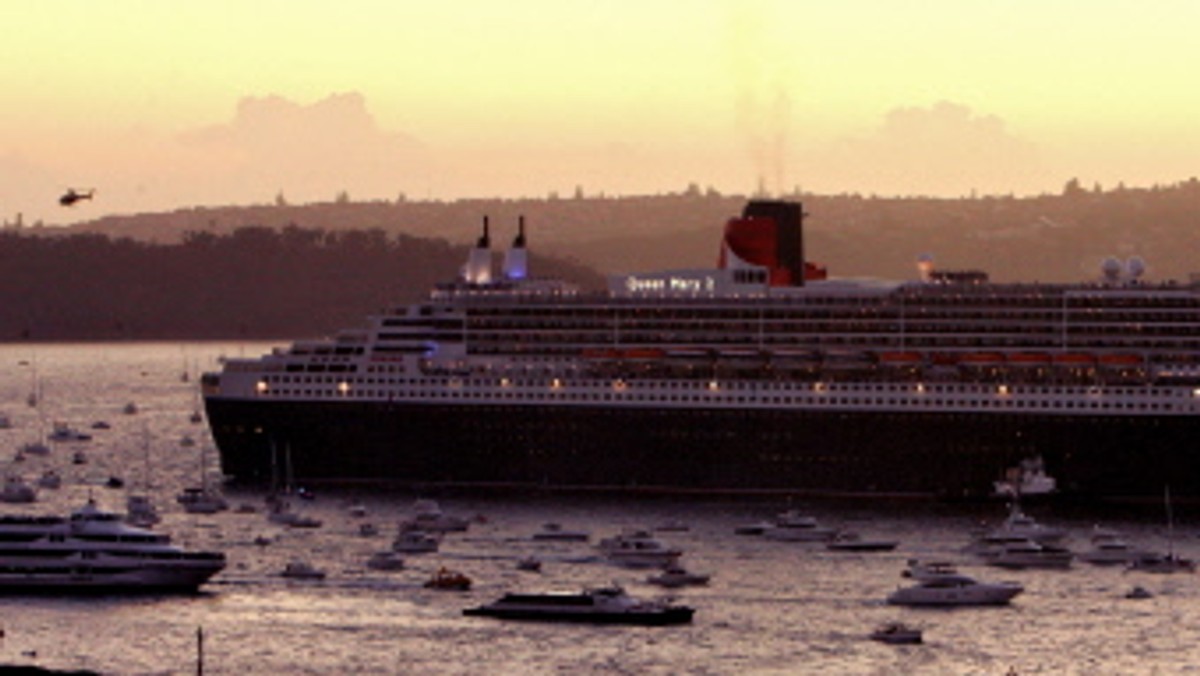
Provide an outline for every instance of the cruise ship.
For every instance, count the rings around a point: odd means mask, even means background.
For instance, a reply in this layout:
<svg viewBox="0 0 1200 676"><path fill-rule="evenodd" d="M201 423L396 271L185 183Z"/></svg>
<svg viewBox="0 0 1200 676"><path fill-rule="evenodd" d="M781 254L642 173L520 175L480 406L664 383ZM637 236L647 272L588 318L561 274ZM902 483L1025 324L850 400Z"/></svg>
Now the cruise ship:
<svg viewBox="0 0 1200 676"><path fill-rule="evenodd" d="M104 511L90 500L83 507L71 513L69 517L21 515L0 516L0 593L27 593L31 592L74 593L192 592L225 567L225 556L218 552L188 552L170 543L170 536L124 523L121 515Z"/></svg>
<svg viewBox="0 0 1200 676"><path fill-rule="evenodd" d="M1063 494L1102 497L1160 496L1166 483L1177 496L1200 497L1200 288L1193 283L1147 281L1140 260L1107 260L1093 281L1071 284L997 283L981 271L939 270L924 258L911 282L836 277L805 257L801 203L756 199L725 224L715 267L610 276L607 290L595 291L529 275L524 221L501 262L491 248L488 222L455 281L437 286L421 303L391 308L327 339L299 341L258 358L231 359L201 379L206 411L225 473L237 481L266 482L285 464L297 481L387 481L416 487L476 486L635 491L775 492L792 494L961 498L988 495L997 480L1036 460Z"/></svg>

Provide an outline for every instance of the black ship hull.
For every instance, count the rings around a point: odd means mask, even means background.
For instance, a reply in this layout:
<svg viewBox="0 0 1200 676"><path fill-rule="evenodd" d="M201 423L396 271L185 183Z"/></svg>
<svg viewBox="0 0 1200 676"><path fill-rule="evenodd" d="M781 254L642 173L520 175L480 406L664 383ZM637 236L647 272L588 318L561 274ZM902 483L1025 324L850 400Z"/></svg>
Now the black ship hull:
<svg viewBox="0 0 1200 676"><path fill-rule="evenodd" d="M209 396L205 404L224 472L239 482L264 483L281 477L285 467L296 482L385 482L419 486L462 485L641 491L771 492L805 494L963 498L987 496L1004 471L1026 458L1040 456L1064 494L1108 498L1159 496L1168 483L1174 496L1200 497L1200 458L1194 446L1200 435L1200 418L1189 416L1060 415L910 412L840 412L735 408L692 409L430 403L252 401Z"/></svg>

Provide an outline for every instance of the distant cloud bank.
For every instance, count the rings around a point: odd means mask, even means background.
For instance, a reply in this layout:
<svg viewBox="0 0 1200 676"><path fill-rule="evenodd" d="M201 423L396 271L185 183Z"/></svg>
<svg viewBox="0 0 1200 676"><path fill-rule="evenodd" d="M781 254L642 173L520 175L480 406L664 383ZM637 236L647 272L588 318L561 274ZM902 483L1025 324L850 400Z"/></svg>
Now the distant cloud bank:
<svg viewBox="0 0 1200 676"><path fill-rule="evenodd" d="M883 194L956 196L1015 192L1021 194L1053 190L1062 179L1050 171L1034 145L1010 133L1001 119L991 115L976 115L968 106L942 101L928 108L904 107L891 110L878 128L863 136L843 138L815 151L816 164L810 166L815 181L803 182L814 190L832 192L851 191Z"/></svg>
<svg viewBox="0 0 1200 676"><path fill-rule="evenodd" d="M304 202L328 200L344 189L351 197L392 198L429 171L429 152L420 142L407 135L381 130L367 108L364 96L355 92L334 95L305 106L277 96L242 98L231 122L180 134L178 141L186 147L222 159L228 170L208 181L211 191L233 201L264 200L263 187L272 186L290 200Z"/></svg>

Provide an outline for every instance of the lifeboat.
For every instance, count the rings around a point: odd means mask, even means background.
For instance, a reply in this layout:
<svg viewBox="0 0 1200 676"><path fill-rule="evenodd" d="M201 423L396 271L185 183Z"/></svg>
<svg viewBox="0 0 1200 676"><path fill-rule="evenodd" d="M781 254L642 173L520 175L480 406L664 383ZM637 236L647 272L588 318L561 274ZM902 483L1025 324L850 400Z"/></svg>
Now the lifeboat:
<svg viewBox="0 0 1200 676"><path fill-rule="evenodd" d="M958 363L960 359L959 355L952 353L934 353L931 357L932 362L936 365L954 365Z"/></svg>
<svg viewBox="0 0 1200 676"><path fill-rule="evenodd" d="M612 359L616 359L620 357L620 351L612 349L588 348L582 351L582 356L587 359L595 359L599 360Z"/></svg>
<svg viewBox="0 0 1200 676"><path fill-rule="evenodd" d="M1140 356L1131 354L1108 354L1099 356L1098 361L1103 366L1119 367L1136 366L1141 365L1143 361Z"/></svg>

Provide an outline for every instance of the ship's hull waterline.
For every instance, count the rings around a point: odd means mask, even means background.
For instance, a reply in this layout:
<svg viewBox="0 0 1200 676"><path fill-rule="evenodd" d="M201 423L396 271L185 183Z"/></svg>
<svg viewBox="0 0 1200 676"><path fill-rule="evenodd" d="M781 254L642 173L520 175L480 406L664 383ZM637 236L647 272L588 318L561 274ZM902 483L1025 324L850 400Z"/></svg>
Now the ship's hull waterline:
<svg viewBox="0 0 1200 676"><path fill-rule="evenodd" d="M1175 496L1200 497L1200 456L1194 446L1200 435L1200 418L1193 416L1113 416L914 412L838 412L735 408L675 409L664 408L373 402L251 401L207 397L207 411L225 474L247 484L280 480L286 470L296 482L367 482L415 485L526 487L585 490L759 493L954 498L987 496L1002 470L1028 457L1041 456L1065 495L1113 498L1160 496L1167 483Z"/></svg>

